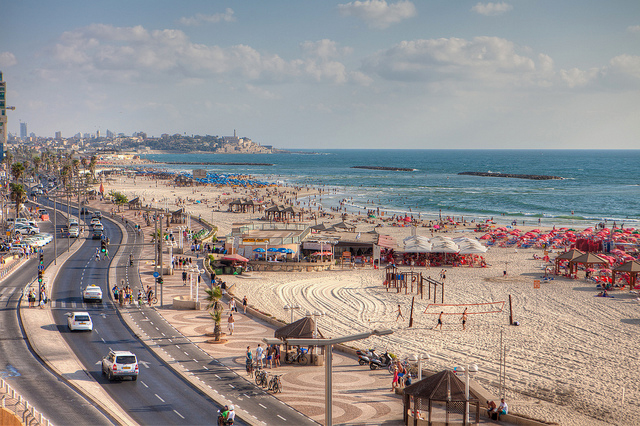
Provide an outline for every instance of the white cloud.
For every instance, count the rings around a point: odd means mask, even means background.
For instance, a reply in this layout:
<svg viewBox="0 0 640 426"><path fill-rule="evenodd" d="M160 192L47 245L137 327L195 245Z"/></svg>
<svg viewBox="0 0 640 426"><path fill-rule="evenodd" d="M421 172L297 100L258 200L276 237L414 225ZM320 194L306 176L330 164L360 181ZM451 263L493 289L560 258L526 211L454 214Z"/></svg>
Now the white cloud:
<svg viewBox="0 0 640 426"><path fill-rule="evenodd" d="M4 68L13 66L17 64L17 60L14 54L10 52L0 52L0 67Z"/></svg>
<svg viewBox="0 0 640 426"><path fill-rule="evenodd" d="M482 15L489 16L495 16L503 14L513 9L513 6L504 2L496 3L489 2L485 4L481 3L478 3L470 9L472 11Z"/></svg>
<svg viewBox="0 0 640 426"><path fill-rule="evenodd" d="M351 49L338 46L335 42L327 39L302 43L301 47L304 57L288 61L275 54L264 54L247 45L225 47L193 43L183 31L170 29L149 31L140 26L134 27L119 27L97 24L63 34L50 51L52 61L49 68L65 69L70 73L82 71L82 78L98 80L113 80L122 82L147 81L155 76L163 75L182 78L210 78L216 75L223 75L229 78L241 78L256 82L291 82L297 80L336 84L352 83L367 84L367 79L359 73L348 72L343 64L332 58L351 54Z"/></svg>
<svg viewBox="0 0 640 426"><path fill-rule="evenodd" d="M384 29L403 20L416 16L417 12L413 3L406 0L402 0L395 3L389 4L384 0L366 0L362 1L356 1L345 4L338 5L338 10L342 16L351 16L364 20L371 28Z"/></svg>
<svg viewBox="0 0 640 426"><path fill-rule="evenodd" d="M625 75L630 77L634 77L640 79L640 56L635 56L624 54L626 55L615 56L610 62L610 69L614 72Z"/></svg>
<svg viewBox="0 0 640 426"><path fill-rule="evenodd" d="M469 82L484 82L493 86L537 85L553 76L553 61L546 55L531 57L518 53L515 44L503 38L491 37L477 37L471 40L457 38L404 41L384 51L379 52L363 61L363 71L377 74L388 80L436 82L453 81L460 83Z"/></svg>
<svg viewBox="0 0 640 426"><path fill-rule="evenodd" d="M629 26L627 29L628 32L633 33L640 33L640 25L636 25L634 26Z"/></svg>
<svg viewBox="0 0 640 426"><path fill-rule="evenodd" d="M581 70L577 68L573 68L568 70L560 70L560 77L566 84L570 88L582 87L587 85L593 82L600 74L600 70L596 68L593 68L589 70Z"/></svg>
<svg viewBox="0 0 640 426"><path fill-rule="evenodd" d="M198 26L204 23L234 22L237 20L234 15L234 11L230 8L227 8L224 13L218 13L210 15L201 14L199 13L192 17L184 17L180 18L179 23L186 26Z"/></svg>

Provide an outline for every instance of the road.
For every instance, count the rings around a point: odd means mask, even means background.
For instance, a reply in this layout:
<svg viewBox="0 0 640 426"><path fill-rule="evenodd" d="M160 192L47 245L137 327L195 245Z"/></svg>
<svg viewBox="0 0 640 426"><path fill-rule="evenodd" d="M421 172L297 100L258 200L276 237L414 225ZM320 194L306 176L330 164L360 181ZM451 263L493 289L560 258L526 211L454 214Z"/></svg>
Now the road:
<svg viewBox="0 0 640 426"><path fill-rule="evenodd" d="M48 420L57 425L76 424L108 425L114 423L93 405L67 385L64 381L49 371L31 351L19 321L18 309L22 288L37 277L37 258L32 258L6 278L0 284L0 374L19 394L32 403ZM53 242L44 247L46 265L51 264L53 257ZM53 225L49 222L40 222L42 232L54 232ZM66 246L59 245L58 252L66 251Z"/></svg>
<svg viewBox="0 0 640 426"><path fill-rule="evenodd" d="M92 376L133 419L141 424L210 424L218 409L214 401L197 391L170 369L140 342L126 326L107 296L107 277L110 260L95 261L95 250L101 246L99 240L88 239L77 253L70 257L58 273L51 298L53 316L60 332L80 361ZM139 360L140 374L138 381L129 380L109 382L101 373L100 361L110 350L128 350L136 354ZM89 312L94 323L94 332L69 332L66 325L67 313L80 310ZM81 290L89 284L98 284L105 295L102 303L83 303ZM121 235L118 226L104 220L105 233L110 239L112 246L120 243Z"/></svg>

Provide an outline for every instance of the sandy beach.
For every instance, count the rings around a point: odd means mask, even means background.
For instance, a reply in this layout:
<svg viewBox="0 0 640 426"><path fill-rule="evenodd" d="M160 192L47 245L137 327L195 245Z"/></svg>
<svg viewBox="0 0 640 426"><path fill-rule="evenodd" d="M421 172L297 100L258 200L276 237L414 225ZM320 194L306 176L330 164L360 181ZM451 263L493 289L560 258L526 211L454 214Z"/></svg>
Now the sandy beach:
<svg viewBox="0 0 640 426"><path fill-rule="evenodd" d="M469 304L505 301L503 312L469 315L466 332L461 329L461 307L446 308L457 314L445 316L442 331L433 330L440 308L432 307L425 311L429 302L418 295L385 291L383 271L370 268L344 269L313 273L252 273L254 280L225 275L226 283L235 285L235 294L241 298L246 294L254 306L283 320L290 317L282 308L286 303L297 303L305 311L323 311L326 315L319 319L319 326L325 336L337 336L374 328L392 328L394 335L358 342L357 346L387 350L401 357L427 353L432 358L424 365L435 370L475 363L480 367L476 379L497 395L501 334L506 350L506 396L512 412L563 425L640 424L639 388L640 360L636 344L640 336L640 304L636 295L624 290L613 292L614 298L595 297L597 289L591 280L557 277L536 289L532 282L544 274L544 262L533 257L541 254L541 249L501 248L495 247L485 254L488 268L447 267L445 285L445 304ZM313 189L296 189L287 187L251 189L204 187L176 187L154 179L116 177L105 184L105 193L114 190L124 193L128 198L141 197L143 205L174 210L183 207L194 216L199 216L217 226L221 237L229 233L233 223L257 219L262 213L228 213L225 201L246 196L280 204L315 193ZM411 229L351 216L359 231L366 232L376 226L379 233L393 236L400 246ZM458 229L446 235L477 237L481 235L469 229ZM422 268L414 270L437 279L442 268ZM509 295L512 299L513 318L520 326L509 326ZM407 327L413 295L415 299L413 328ZM396 321L397 305L401 305L404 318ZM426 228L417 228L417 234L432 237ZM318 219L334 223L340 220L337 216Z"/></svg>

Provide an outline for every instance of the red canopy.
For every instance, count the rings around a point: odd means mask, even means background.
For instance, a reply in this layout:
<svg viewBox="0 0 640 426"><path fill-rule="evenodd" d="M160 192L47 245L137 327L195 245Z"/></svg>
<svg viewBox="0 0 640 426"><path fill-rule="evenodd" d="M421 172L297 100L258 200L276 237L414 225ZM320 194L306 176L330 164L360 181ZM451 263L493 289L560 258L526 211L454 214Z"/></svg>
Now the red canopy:
<svg viewBox="0 0 640 426"><path fill-rule="evenodd" d="M239 262L248 262L248 259L238 254L230 254L232 255L227 255L222 258L222 260L227 260Z"/></svg>

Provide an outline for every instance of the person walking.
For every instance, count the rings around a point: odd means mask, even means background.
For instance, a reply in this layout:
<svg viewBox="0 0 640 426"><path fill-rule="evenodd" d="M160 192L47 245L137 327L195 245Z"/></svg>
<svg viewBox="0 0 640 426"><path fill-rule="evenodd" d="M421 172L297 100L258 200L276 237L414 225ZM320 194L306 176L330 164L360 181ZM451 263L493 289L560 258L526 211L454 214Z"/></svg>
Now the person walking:
<svg viewBox="0 0 640 426"><path fill-rule="evenodd" d="M230 300L229 304L229 308L231 312L238 312L237 309L235 298L232 297Z"/></svg>
<svg viewBox="0 0 640 426"><path fill-rule="evenodd" d="M462 323L462 327L463 331L466 330L467 314L467 309L469 308L465 308L461 319Z"/></svg>
<svg viewBox="0 0 640 426"><path fill-rule="evenodd" d="M246 313L248 302L246 294L243 299L243 311L245 315Z"/></svg>
<svg viewBox="0 0 640 426"><path fill-rule="evenodd" d="M404 318L401 311L401 306L402 305L398 304L398 308L396 312L397 312L396 323L401 316L404 321Z"/></svg>
<svg viewBox="0 0 640 426"><path fill-rule="evenodd" d="M442 322L442 320L444 313L442 310L441 313L439 315L436 326L435 325L433 329L435 329L438 327L440 327L440 331L442 331L443 320Z"/></svg>
<svg viewBox="0 0 640 426"><path fill-rule="evenodd" d="M184 271L182 273L183 286L186 286L187 277L187 273L188 272Z"/></svg>
<svg viewBox="0 0 640 426"><path fill-rule="evenodd" d="M228 328L231 336L232 334L233 336L234 326L235 320L233 316L233 314L232 312L229 316L228 321Z"/></svg>
<svg viewBox="0 0 640 426"><path fill-rule="evenodd" d="M262 348L260 344L258 344L256 351L256 361L258 366L261 367L263 366L264 349Z"/></svg>

